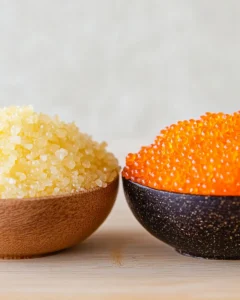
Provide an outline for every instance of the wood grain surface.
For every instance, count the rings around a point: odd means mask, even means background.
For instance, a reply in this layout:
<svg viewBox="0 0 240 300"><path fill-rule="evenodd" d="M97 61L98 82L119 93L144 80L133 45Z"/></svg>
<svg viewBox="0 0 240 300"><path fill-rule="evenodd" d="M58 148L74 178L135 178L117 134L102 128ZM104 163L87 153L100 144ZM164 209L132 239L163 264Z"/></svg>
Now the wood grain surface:
<svg viewBox="0 0 240 300"><path fill-rule="evenodd" d="M0 299L51 300L55 299L62 300L92 299L117 300L123 299L127 300L158 299L180 300L193 299L218 299L231 300L240 299L240 287L239 283L240 271L240 261L216 261L190 258L182 256L147 233L137 222L128 208L121 188L117 201L110 216L97 232L84 242L71 249L47 257L12 261L4 260L0 261ZM120 158L121 164L123 164L123 158L126 153L120 145L116 142L112 147ZM133 151L138 144L134 143L131 147Z"/></svg>
<svg viewBox="0 0 240 300"><path fill-rule="evenodd" d="M108 215L112 208L117 195L118 185L118 177L113 182L109 183L106 188L97 188L87 192L81 192L57 196L26 199L16 199L0 200L0 257L5 258L28 258L34 256L41 256L45 254L55 252L77 244L93 233L102 223Z"/></svg>

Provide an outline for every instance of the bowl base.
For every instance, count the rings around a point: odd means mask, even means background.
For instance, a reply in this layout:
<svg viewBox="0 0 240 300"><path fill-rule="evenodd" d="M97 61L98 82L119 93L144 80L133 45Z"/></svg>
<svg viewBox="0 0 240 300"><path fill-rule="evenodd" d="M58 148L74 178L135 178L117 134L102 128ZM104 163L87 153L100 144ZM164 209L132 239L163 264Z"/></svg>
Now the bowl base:
<svg viewBox="0 0 240 300"><path fill-rule="evenodd" d="M16 260L31 259L42 257L49 255L50 254L41 254L43 255L39 254L41 255L0 255L0 260Z"/></svg>
<svg viewBox="0 0 240 300"><path fill-rule="evenodd" d="M34 255L0 255L0 260L16 260L31 259L44 257L53 255L59 252L53 252L51 253L50 251L50 253Z"/></svg>
<svg viewBox="0 0 240 300"><path fill-rule="evenodd" d="M0 254L0 260L15 260L32 259L39 258L43 257L56 255L74 246L71 246L63 249L62 249L50 252L39 254L19 255L6 255Z"/></svg>
<svg viewBox="0 0 240 300"><path fill-rule="evenodd" d="M240 260L240 256L233 257L221 256L211 256L205 255L207 256L202 255L198 255L190 253L183 251L180 249L175 249L178 253L184 256L186 256L194 258L202 259L215 260Z"/></svg>

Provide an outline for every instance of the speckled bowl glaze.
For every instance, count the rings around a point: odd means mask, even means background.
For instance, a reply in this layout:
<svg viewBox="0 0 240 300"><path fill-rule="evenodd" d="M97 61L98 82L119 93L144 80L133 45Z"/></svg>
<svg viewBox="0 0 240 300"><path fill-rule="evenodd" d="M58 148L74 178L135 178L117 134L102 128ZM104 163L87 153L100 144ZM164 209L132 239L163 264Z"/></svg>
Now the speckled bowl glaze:
<svg viewBox="0 0 240 300"><path fill-rule="evenodd" d="M150 188L143 186L123 178L123 183L124 191L128 204L137 220L153 235L162 241L175 248L179 253L191 256L212 259L240 259L240 197L236 196L207 196L184 194L163 191Z"/></svg>

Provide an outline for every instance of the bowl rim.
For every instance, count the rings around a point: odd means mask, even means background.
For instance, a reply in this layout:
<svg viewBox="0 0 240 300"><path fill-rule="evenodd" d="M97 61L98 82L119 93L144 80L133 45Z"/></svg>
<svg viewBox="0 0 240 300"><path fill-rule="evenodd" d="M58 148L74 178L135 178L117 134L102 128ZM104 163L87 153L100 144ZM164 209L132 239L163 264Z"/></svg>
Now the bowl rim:
<svg viewBox="0 0 240 300"><path fill-rule="evenodd" d="M56 195L51 195L35 197L23 198L0 198L0 203L3 202L37 202L47 200L58 199L62 199L68 197L76 196L99 191L105 189L115 182L119 180L119 174L110 182L108 182L106 187L96 187L89 190L84 190L76 192L70 193L64 193Z"/></svg>
<svg viewBox="0 0 240 300"><path fill-rule="evenodd" d="M131 184L139 186L140 188L144 188L150 190L151 190L162 193L169 194L177 195L182 196L189 196L197 198L197 197L201 197L206 199L213 198L239 198L240 201L240 195L220 195L202 194L197 194L185 193L169 191L165 190L161 190L146 186L143 185L126 178L122 176L122 180L130 182Z"/></svg>

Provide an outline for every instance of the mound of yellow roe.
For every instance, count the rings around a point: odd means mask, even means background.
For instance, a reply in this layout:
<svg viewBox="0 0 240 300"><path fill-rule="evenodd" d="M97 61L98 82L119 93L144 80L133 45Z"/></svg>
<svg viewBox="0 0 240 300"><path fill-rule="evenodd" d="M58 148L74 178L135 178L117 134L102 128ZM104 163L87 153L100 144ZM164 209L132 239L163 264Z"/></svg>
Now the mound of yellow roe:
<svg viewBox="0 0 240 300"><path fill-rule="evenodd" d="M15 198L36 197L49 195L53 195L91 189L97 187L104 187L117 176L119 169L117 159L110 153L106 151L106 143L98 143L93 141L90 136L81 133L74 123L68 124L61 121L57 116L53 118L43 114L34 112L31 106L25 107L11 107L0 109L0 198Z"/></svg>
<svg viewBox="0 0 240 300"><path fill-rule="evenodd" d="M176 192L185 193L207 195L240 195L240 112L236 112L232 114L216 113L207 113L196 120L193 119L179 122L168 127L160 132L153 144L147 147L142 147L140 151L135 154L129 154L126 159L126 165L123 171L123 175L125 178L143 185L157 189Z"/></svg>

